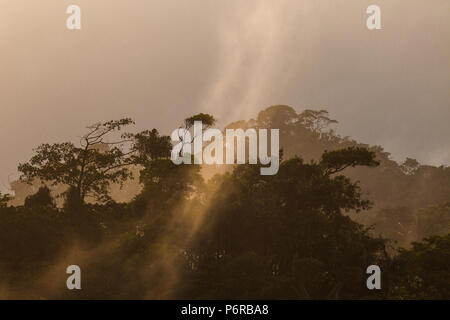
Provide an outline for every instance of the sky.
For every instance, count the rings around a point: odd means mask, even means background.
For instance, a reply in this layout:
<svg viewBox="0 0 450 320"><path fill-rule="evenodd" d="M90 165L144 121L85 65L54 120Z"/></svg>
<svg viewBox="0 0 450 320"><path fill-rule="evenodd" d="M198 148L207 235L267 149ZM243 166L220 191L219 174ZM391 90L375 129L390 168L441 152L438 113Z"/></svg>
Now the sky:
<svg viewBox="0 0 450 320"><path fill-rule="evenodd" d="M409 156L427 164L450 166L450 1L446 0L225 0L0 0L0 146L0 190L6 191L9 182L17 178L17 164L28 160L39 144L78 140L88 124L131 116L136 122L136 130L157 128L166 135L177 128L183 119L198 112L209 112L219 119L219 127L233 121L255 117L260 110L276 104L290 105L300 112L305 109L326 109L339 123L338 132L362 142L382 146L399 162ZM81 8L81 30L67 30L66 25L66 8L73 3ZM381 30L368 30L366 26L366 8L373 3L381 8Z"/></svg>

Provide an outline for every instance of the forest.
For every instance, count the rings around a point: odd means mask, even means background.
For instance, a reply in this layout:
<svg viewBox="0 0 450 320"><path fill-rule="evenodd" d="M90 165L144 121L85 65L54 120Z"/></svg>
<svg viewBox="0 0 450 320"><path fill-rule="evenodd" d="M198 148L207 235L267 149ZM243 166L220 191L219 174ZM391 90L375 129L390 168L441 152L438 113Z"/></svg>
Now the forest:
<svg viewBox="0 0 450 320"><path fill-rule="evenodd" d="M225 128L279 129L281 156L278 174L271 176L260 175L260 165L176 165L170 160L171 140L156 129L133 133L134 120L126 118L90 125L80 142L45 143L38 145L29 161L18 165L21 184L33 186L35 191L20 200L17 195L0 194L0 298L43 299L450 299L450 167L425 165L410 157L399 164L382 146L372 146L336 134L337 120L331 119L327 110L304 110L299 113L290 106L278 105L260 111L256 118L229 123ZM70 265L79 265L82 271L82 290L68 290L66 268ZM377 264L381 270L381 290L368 290L366 267ZM197 119L208 128L216 123L215 116L201 113L180 121L183 128L190 129Z"/></svg>

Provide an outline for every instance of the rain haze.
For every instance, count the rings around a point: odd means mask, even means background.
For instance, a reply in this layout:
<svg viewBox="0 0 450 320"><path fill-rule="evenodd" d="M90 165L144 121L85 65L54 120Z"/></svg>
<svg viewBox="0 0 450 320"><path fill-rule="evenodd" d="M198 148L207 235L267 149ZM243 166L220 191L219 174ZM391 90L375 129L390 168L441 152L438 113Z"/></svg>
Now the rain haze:
<svg viewBox="0 0 450 320"><path fill-rule="evenodd" d="M0 0L0 142L2 146L0 161L1 190L5 190L8 180L17 178L17 164L28 160L37 145L48 142L76 141L84 132L84 127L94 122L129 117L136 121L137 129L157 128L167 135L186 117L199 112L207 112L215 115L221 127L232 121L255 117L260 110L276 104L287 104L300 111L306 108L328 110L333 118L339 120L338 133L365 143L381 145L398 161L411 157L432 165L450 165L450 18L450 1L383 0L235 1L187 0L151 1L121 0ZM66 7L71 4L79 4L82 14L82 29L70 31L66 27ZM366 7L375 3L381 7L382 30L368 30L366 26Z"/></svg>

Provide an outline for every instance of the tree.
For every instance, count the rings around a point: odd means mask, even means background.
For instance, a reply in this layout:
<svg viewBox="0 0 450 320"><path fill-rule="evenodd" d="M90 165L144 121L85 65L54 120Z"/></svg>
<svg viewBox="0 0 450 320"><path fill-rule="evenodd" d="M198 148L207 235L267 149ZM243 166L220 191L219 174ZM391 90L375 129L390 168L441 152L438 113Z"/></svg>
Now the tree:
<svg viewBox="0 0 450 320"><path fill-rule="evenodd" d="M250 165L237 166L231 174L217 176L208 183L206 190L217 190L208 196L201 229L186 251L186 264L179 298L200 298L205 297L219 299L236 298L247 299L344 298L360 297L367 294L365 286L365 268L371 264L381 264L385 255L384 240L369 237L367 230L344 215L343 211L369 209L370 202L361 198L361 191L358 185L343 175L330 175L346 167L354 165L375 165L374 155L363 150L355 151L344 150L340 153L324 155L325 162L319 163L305 163L300 157L282 161L278 174L274 176L260 176L258 166Z"/></svg>
<svg viewBox="0 0 450 320"><path fill-rule="evenodd" d="M56 207L53 198L52 198L50 189L46 186L43 186L39 188L39 190L35 194L28 196L25 200L25 204L24 202L25 207L35 208L38 207L48 207L52 208Z"/></svg>
<svg viewBox="0 0 450 320"><path fill-rule="evenodd" d="M421 242L413 242L411 250L399 249L399 253L393 260L391 270L390 298L397 299L450 299L450 234L442 236L434 236L426 238Z"/></svg>
<svg viewBox="0 0 450 320"><path fill-rule="evenodd" d="M411 158L406 158L406 160L401 164L401 168L403 172L407 175L411 175L415 173L418 169L420 167L420 163L415 159Z"/></svg>
<svg viewBox="0 0 450 320"><path fill-rule="evenodd" d="M333 124L337 124L338 121L329 118L329 113L325 110L321 110L317 111L308 109L299 114L299 120L301 124L313 132L317 134L322 135L329 126Z"/></svg>
<svg viewBox="0 0 450 320"><path fill-rule="evenodd" d="M369 150L365 148L359 147L349 147L344 149L332 151L325 151L322 156L321 165L324 167L324 171L326 175L334 174L342 171L349 167L364 166L371 167L375 167L379 165L379 162L375 158L375 152Z"/></svg>
<svg viewBox="0 0 450 320"><path fill-rule="evenodd" d="M203 113L200 113L185 119L184 121L185 129L189 130L194 124L195 121L201 121L204 129L205 130L209 128L215 124L216 120L212 115Z"/></svg>
<svg viewBox="0 0 450 320"><path fill-rule="evenodd" d="M212 115L203 113L199 113L199 114L194 115L185 119L183 125L179 127L179 129L183 129L187 131L190 131L194 126L195 122L199 121L202 125L202 130L206 130L212 127L216 122L216 120ZM196 137L196 136L192 135L191 140L187 141L186 137L179 136L180 140L182 140L183 144L188 143L192 143ZM180 155L182 154L182 150L180 150Z"/></svg>
<svg viewBox="0 0 450 320"><path fill-rule="evenodd" d="M186 198L202 186L203 180L200 174L200 165L176 165L170 159L171 148L170 137L166 136L160 136L155 129L150 132L146 131L142 134L135 135L136 142L135 147L139 152L143 168L140 172L140 181L143 186L142 193L136 198L139 200L145 199L147 206L152 209L164 210ZM213 126L216 120L212 115L201 113L185 119L184 124L180 129L190 130L194 125L195 121L201 121L203 131ZM190 143L194 140L188 141L182 141L186 143Z"/></svg>
<svg viewBox="0 0 450 320"><path fill-rule="evenodd" d="M134 144L134 148L137 152L140 158L139 162L144 164L148 161L151 160L161 159L170 157L171 143L169 136L160 136L158 131L155 129L151 130L147 130L140 133L134 135L133 137L135 141Z"/></svg>
<svg viewBox="0 0 450 320"><path fill-rule="evenodd" d="M131 119L126 118L119 120L114 120L102 123L97 123L88 127L88 132L81 138L79 147L70 142L40 145L35 151L35 155L26 163L20 164L18 169L21 174L20 179L31 184L36 178L54 185L61 184L68 186L65 195L70 196L73 203L83 203L87 197L102 202L109 200L108 189L111 183L122 183L132 176L128 168L131 165L138 164L141 159L139 153L143 148L145 141L153 137L156 133L145 132L138 135L136 140L134 135L129 133L122 134L119 138L112 141L106 141L113 133L120 132L123 127L135 124Z"/></svg>
<svg viewBox="0 0 450 320"><path fill-rule="evenodd" d="M285 105L275 105L277 106L272 106L260 112L259 113L257 119L257 125L262 128L276 128L282 130L284 127L298 123L299 119L298 115L293 108Z"/></svg>
<svg viewBox="0 0 450 320"><path fill-rule="evenodd" d="M3 195L0 192L0 208L5 207L6 207L7 204L11 199L12 201L12 197L11 196L7 194Z"/></svg>

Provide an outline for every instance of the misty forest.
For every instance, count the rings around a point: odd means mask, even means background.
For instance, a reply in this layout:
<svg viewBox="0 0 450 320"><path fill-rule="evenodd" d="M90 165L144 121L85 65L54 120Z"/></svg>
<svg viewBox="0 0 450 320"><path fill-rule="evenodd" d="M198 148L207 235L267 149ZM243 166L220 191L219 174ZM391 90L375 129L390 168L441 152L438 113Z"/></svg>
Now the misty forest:
<svg viewBox="0 0 450 320"><path fill-rule="evenodd" d="M11 182L11 194L0 194L0 297L32 299L450 299L450 167L424 165L412 158L396 163L382 146L367 145L336 133L337 122L324 110L304 110L299 113L289 106L279 105L260 111L256 118L229 123L225 128L279 128L281 155L279 172L272 176L260 175L260 165L175 165L170 159L172 140L155 129L134 133L132 119L127 118L89 125L82 138L73 142L45 143L35 147L31 159L18 165L20 179ZM82 290L68 290L66 268L70 265L80 265ZM366 267L377 264L381 270L381 290L368 290ZM196 119L207 127L215 125L214 115L198 114L180 121L180 126L190 129Z"/></svg>

